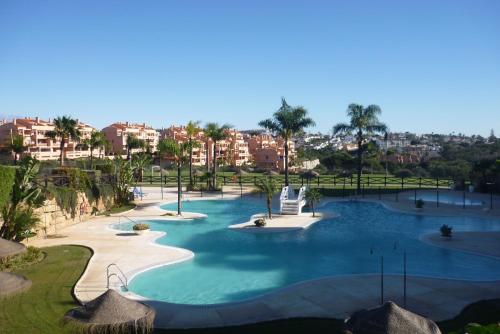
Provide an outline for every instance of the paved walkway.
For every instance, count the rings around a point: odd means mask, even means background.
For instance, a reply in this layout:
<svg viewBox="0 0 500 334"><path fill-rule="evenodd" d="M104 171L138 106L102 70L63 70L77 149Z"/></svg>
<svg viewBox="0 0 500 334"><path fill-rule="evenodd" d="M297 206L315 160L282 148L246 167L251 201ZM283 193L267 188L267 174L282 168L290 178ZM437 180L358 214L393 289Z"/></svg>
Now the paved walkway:
<svg viewBox="0 0 500 334"><path fill-rule="evenodd" d="M368 308L378 305L380 298L380 278L375 275L357 275L322 279L300 283L248 301L230 304L197 306L172 304L154 301L146 301L157 310L156 326L164 328L212 327L243 324L292 317L329 317L342 318L361 308ZM194 254L189 250L158 245L153 240L164 235L159 232L151 232L145 235L138 236L110 229L109 225L126 219L119 216L126 216L136 221L147 218L180 220L196 218L196 214L186 214L182 217L167 215L157 207L162 202L177 200L175 190L167 189L162 199L159 188L143 188L143 192L147 194L136 209L117 216L94 218L86 222L67 227L60 231L64 238L34 240L29 243L39 247L66 244L78 244L88 246L94 250L94 254L84 274L80 279L75 288L76 297L83 302L89 301L105 291L107 282L106 267L111 263L117 263L129 279L144 269L190 259ZM435 320L440 320L454 316L467 304L482 299L500 297L500 282L477 282L408 277L408 289L407 308L422 315L426 315ZM402 278L398 276L385 276L385 301L390 299L402 305ZM384 205L392 209L413 212L412 201L407 199L396 202L391 199L383 200ZM457 212L457 208L442 207L433 209L426 207L420 214L438 214L449 215ZM470 214L485 217L499 217L496 211L466 209L460 214ZM232 194L224 193L225 198L240 197L239 188ZM199 193L184 196L193 200L201 199ZM213 199L221 197L204 194L203 199ZM119 282L114 276L111 282L113 286L118 286ZM370 200L376 200L376 196L372 196ZM482 249L478 245L478 253Z"/></svg>
<svg viewBox="0 0 500 334"><path fill-rule="evenodd" d="M371 308L380 305L380 277L376 275L358 275L322 279L300 283L248 301L237 303L204 306L182 305L153 301L146 301L157 310L155 326L161 328L193 328L229 326L296 317L345 318L354 312L363 308ZM500 282L477 282L409 277L407 283L407 309L437 321L451 318L456 315L467 305L478 300L494 298L500 296ZM391 300L403 307L403 278L399 276L385 276L384 300Z"/></svg>

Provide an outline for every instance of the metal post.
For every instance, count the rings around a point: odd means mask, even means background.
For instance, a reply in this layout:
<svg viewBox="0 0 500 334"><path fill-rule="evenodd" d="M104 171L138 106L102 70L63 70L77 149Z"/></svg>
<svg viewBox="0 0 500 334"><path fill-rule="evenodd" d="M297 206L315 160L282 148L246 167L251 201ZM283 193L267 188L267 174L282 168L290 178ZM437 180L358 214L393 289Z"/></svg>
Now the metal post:
<svg viewBox="0 0 500 334"><path fill-rule="evenodd" d="M493 188L490 193L490 210L494 209L493 208Z"/></svg>
<svg viewBox="0 0 500 334"><path fill-rule="evenodd" d="M381 187L378 187L378 199L381 200Z"/></svg>
<svg viewBox="0 0 500 334"><path fill-rule="evenodd" d="M362 190L362 198L364 198L365 192L365 185L363 185Z"/></svg>
<svg viewBox="0 0 500 334"><path fill-rule="evenodd" d="M414 203L416 206L417 200L417 191L415 188L414 193Z"/></svg>
<svg viewBox="0 0 500 334"><path fill-rule="evenodd" d="M160 181L161 195L162 201L164 197L163 192L163 176L161 166L160 167Z"/></svg>
<svg viewBox="0 0 500 334"><path fill-rule="evenodd" d="M407 264L406 251L404 251L404 264L403 262L404 269L403 267L404 275L404 295L403 302L404 308L406 308L407 294Z"/></svg>
<svg viewBox="0 0 500 334"><path fill-rule="evenodd" d="M381 306L384 302L384 259L382 254L381 259L381 284L380 288L381 288L380 302Z"/></svg>
<svg viewBox="0 0 500 334"><path fill-rule="evenodd" d="M439 207L439 188L436 189L437 202L435 203L437 203L437 207Z"/></svg>

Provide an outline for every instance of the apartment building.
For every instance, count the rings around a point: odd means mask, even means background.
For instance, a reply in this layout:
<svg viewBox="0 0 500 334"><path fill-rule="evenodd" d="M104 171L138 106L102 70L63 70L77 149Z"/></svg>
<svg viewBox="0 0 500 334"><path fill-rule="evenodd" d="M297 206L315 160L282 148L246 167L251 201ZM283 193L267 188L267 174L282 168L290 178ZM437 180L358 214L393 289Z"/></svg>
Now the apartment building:
<svg viewBox="0 0 500 334"><path fill-rule="evenodd" d="M111 154L118 154L123 155L127 154L127 140L128 136L133 135L137 138L143 140L149 148L151 152L155 152L159 139L159 132L144 123L138 124L127 122L116 122L102 129L103 132L111 147ZM143 150L142 148L132 149L131 153L136 153Z"/></svg>
<svg viewBox="0 0 500 334"><path fill-rule="evenodd" d="M0 126L0 145L4 147L8 145L14 135L22 135L24 139L24 145L27 147L25 153L39 160L57 160L60 156L60 139L57 138L54 140L46 136L47 131L54 131L54 126L50 119L48 121L42 120L38 117L34 118L17 118L10 121L4 120ZM65 148L65 159L72 159L86 157L90 157L90 150L82 148L77 141L70 139L66 139ZM77 126L81 134L81 140L85 139L90 137L91 132L95 130L92 126L88 125L77 120ZM94 154L98 154L96 151Z"/></svg>
<svg viewBox="0 0 500 334"><path fill-rule="evenodd" d="M201 131L193 139L197 145L193 148L192 163L195 166L202 166L206 164L206 139ZM189 139L185 126L179 126L171 125L169 128L162 130L160 136L162 139L171 138L179 142L187 142Z"/></svg>
<svg viewBox="0 0 500 334"><path fill-rule="evenodd" d="M244 138L243 134L236 130L232 129L227 131L227 138L216 143L216 155L220 165L224 164L234 166L240 166L249 163L252 159L248 149L248 145ZM213 141L205 136L204 132L200 130L194 139L198 145L193 150L192 164L196 166L201 166L206 165L208 158L208 162L211 166L213 163ZM161 138L172 138L180 142L188 141L188 137L187 132L184 126L177 126L173 125L162 131Z"/></svg>
<svg viewBox="0 0 500 334"><path fill-rule="evenodd" d="M280 137L276 138L269 134L258 134L260 135L248 136L246 138L246 142L248 143L249 151L253 158L256 168L261 169L283 171L285 170L285 163L284 140ZM289 166L296 156L295 149L295 145L293 141L289 141L288 145L289 147Z"/></svg>

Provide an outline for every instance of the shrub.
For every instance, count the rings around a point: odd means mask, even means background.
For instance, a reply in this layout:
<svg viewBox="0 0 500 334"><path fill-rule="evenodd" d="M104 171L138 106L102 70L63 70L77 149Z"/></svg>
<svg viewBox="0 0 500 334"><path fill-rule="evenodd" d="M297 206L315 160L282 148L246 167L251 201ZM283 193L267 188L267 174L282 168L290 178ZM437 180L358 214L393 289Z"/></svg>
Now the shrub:
<svg viewBox="0 0 500 334"><path fill-rule="evenodd" d="M420 208L419 209L424 207L425 203L422 199L418 199L416 202L416 208Z"/></svg>
<svg viewBox="0 0 500 334"><path fill-rule="evenodd" d="M134 231L140 231L147 230L151 227L147 224L143 223L138 223L134 225L133 228Z"/></svg>
<svg viewBox="0 0 500 334"><path fill-rule="evenodd" d="M452 227L447 225L448 224L443 224L440 229L441 235L443 237L451 237L452 235Z"/></svg>
<svg viewBox="0 0 500 334"><path fill-rule="evenodd" d="M14 183L15 175L15 168L8 166L0 166L0 208L4 206L10 199L12 188L12 184Z"/></svg>
<svg viewBox="0 0 500 334"><path fill-rule="evenodd" d="M414 175L412 171L408 169L399 169L395 174L396 177L405 178L412 177Z"/></svg>
<svg viewBox="0 0 500 334"><path fill-rule="evenodd" d="M13 271L21 269L32 264L38 263L38 262L42 261L44 257L44 253L38 248L32 246L28 246L26 252L21 254L15 255L15 256L0 260L0 270L5 271Z"/></svg>
<svg viewBox="0 0 500 334"><path fill-rule="evenodd" d="M254 221L255 226L260 227L264 227L266 224L266 222L264 218L259 218Z"/></svg>

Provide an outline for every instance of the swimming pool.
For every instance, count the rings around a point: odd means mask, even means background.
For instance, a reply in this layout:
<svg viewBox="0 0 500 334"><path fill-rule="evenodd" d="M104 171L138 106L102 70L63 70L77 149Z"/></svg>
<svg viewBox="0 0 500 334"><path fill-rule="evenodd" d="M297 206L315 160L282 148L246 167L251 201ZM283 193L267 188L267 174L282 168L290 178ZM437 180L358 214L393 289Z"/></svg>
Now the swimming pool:
<svg viewBox="0 0 500 334"><path fill-rule="evenodd" d="M180 263L148 270L133 278L128 288L135 293L151 299L186 304L208 304L238 301L257 296L297 282L328 276L373 273L379 272L380 256L384 256L385 273L402 273L403 251L407 252L408 274L472 280L491 280L500 278L500 260L436 247L420 242L419 238L422 234L438 231L442 224L452 225L455 231L480 230L500 230L500 221L463 217L427 217L393 212L376 203L358 202L332 202L322 206L320 211L339 213L339 217L322 220L306 230L281 233L255 234L231 230L226 226L248 220L249 215L264 211L263 199L251 197L237 200L198 201L184 202L184 211L206 213L208 218L190 221L149 221L153 230L166 231L167 235L156 241L161 244L186 248L196 253L193 259ZM132 223L115 227L124 230L131 230ZM162 206L167 209L175 209L175 203Z"/></svg>
<svg viewBox="0 0 500 334"><path fill-rule="evenodd" d="M458 205L461 206L465 204L467 206L479 206L484 204L484 202L477 200L466 198L460 197L458 196L446 194L439 194L439 203L442 204ZM417 195L417 199L421 199L425 202L432 202L436 203L437 199L437 194L423 194L421 195ZM414 200L414 196L410 196L409 199Z"/></svg>

